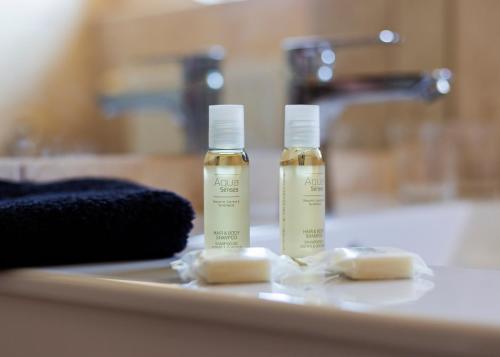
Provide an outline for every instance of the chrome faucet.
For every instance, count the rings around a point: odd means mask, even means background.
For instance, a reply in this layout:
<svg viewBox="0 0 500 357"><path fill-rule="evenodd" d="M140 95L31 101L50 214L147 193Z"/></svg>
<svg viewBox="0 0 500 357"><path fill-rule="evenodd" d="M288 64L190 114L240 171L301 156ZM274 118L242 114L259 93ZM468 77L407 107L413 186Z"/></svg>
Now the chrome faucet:
<svg viewBox="0 0 500 357"><path fill-rule="evenodd" d="M346 77L335 78L334 67L338 49L368 45L395 45L400 43L401 39L399 34L390 30L382 30L377 36L342 40L317 37L288 38L282 43L291 72L288 88L288 104L320 104L321 145L326 146L331 126L340 116L347 106L359 104L398 101L432 101L449 93L451 89L452 72L445 68L436 69L429 73L391 73L379 75ZM327 208L331 210L334 206L332 198L333 179L327 171L328 193L327 198ZM328 148L324 152L328 156Z"/></svg>
<svg viewBox="0 0 500 357"><path fill-rule="evenodd" d="M344 40L338 40L315 37L291 38L284 40L283 45L289 66L292 72L288 87L288 102L292 104L318 104L321 108L322 143L326 143L330 126L342 113L347 106L358 104L397 101L432 101L448 93L451 88L452 72L445 68L436 69L432 72L387 74L344 78L334 76L334 67L338 49L368 45L395 45L401 42L399 34L389 30L383 30L377 36Z"/></svg>
<svg viewBox="0 0 500 357"><path fill-rule="evenodd" d="M204 152L208 146L208 106L220 103L224 80L221 68L225 50L220 46L211 46L208 51L181 56L162 56L136 59L132 65L149 66L157 64L173 63L181 65L182 71L182 85L180 89L168 88L157 89L125 88L118 91L100 92L98 100L101 108L106 118L113 119L128 112L145 111L171 111L179 119L185 130L186 135L187 152Z"/></svg>

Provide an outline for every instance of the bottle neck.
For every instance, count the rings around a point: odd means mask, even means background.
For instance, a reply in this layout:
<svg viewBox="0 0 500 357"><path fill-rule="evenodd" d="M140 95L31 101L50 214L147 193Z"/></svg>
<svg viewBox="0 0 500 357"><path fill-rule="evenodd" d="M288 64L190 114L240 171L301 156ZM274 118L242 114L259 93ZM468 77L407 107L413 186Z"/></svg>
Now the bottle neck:
<svg viewBox="0 0 500 357"><path fill-rule="evenodd" d="M288 150L304 151L311 150L318 150L321 148L318 146L285 146L284 148Z"/></svg>
<svg viewBox="0 0 500 357"><path fill-rule="evenodd" d="M213 152L224 152L228 153L237 152L243 152L246 150L243 148L209 148L208 151Z"/></svg>

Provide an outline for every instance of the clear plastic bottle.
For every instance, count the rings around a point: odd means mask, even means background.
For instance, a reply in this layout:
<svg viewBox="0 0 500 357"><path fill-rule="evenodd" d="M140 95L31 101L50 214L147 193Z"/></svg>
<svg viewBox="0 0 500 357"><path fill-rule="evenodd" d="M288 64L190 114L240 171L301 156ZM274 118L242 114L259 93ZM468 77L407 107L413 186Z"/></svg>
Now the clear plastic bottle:
<svg viewBox="0 0 500 357"><path fill-rule="evenodd" d="M325 167L319 147L319 107L314 105L286 105L285 110L285 148L282 152L280 166L280 225L281 247L282 253L294 257L302 257L314 254L324 249L325 190Z"/></svg>
<svg viewBox="0 0 500 357"><path fill-rule="evenodd" d="M250 246L249 229L249 163L248 156L244 149L244 107L240 105L215 105L209 107L209 149L205 156L204 165L204 220L205 242L205 248L235 248L246 247Z"/></svg>

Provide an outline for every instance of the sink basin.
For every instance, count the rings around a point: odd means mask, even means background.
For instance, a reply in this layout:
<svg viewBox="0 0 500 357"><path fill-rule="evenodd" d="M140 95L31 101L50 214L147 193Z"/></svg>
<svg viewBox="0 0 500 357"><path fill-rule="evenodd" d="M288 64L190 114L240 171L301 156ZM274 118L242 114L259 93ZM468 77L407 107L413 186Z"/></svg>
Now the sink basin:
<svg viewBox="0 0 500 357"><path fill-rule="evenodd" d="M328 217L326 221L326 248L354 245L381 246L394 246L414 252L422 256L429 265L451 266L475 268L500 268L500 201L456 201L446 203L411 206L386 210L375 213L336 217ZM251 232L252 245L268 247L278 253L280 249L278 224L252 227ZM189 248L194 249L203 248L203 236L199 235L190 238Z"/></svg>

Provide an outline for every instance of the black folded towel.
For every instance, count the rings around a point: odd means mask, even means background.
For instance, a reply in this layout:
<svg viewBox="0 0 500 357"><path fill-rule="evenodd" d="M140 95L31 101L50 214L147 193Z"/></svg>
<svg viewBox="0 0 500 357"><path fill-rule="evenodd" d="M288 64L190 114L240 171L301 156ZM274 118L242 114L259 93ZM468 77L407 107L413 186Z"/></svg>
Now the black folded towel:
<svg viewBox="0 0 500 357"><path fill-rule="evenodd" d="M0 268L35 266L165 258L170 257L185 248L194 217L194 213L189 201L171 192L147 188L127 181L107 179L74 179L48 183L16 182L0 181Z"/></svg>

